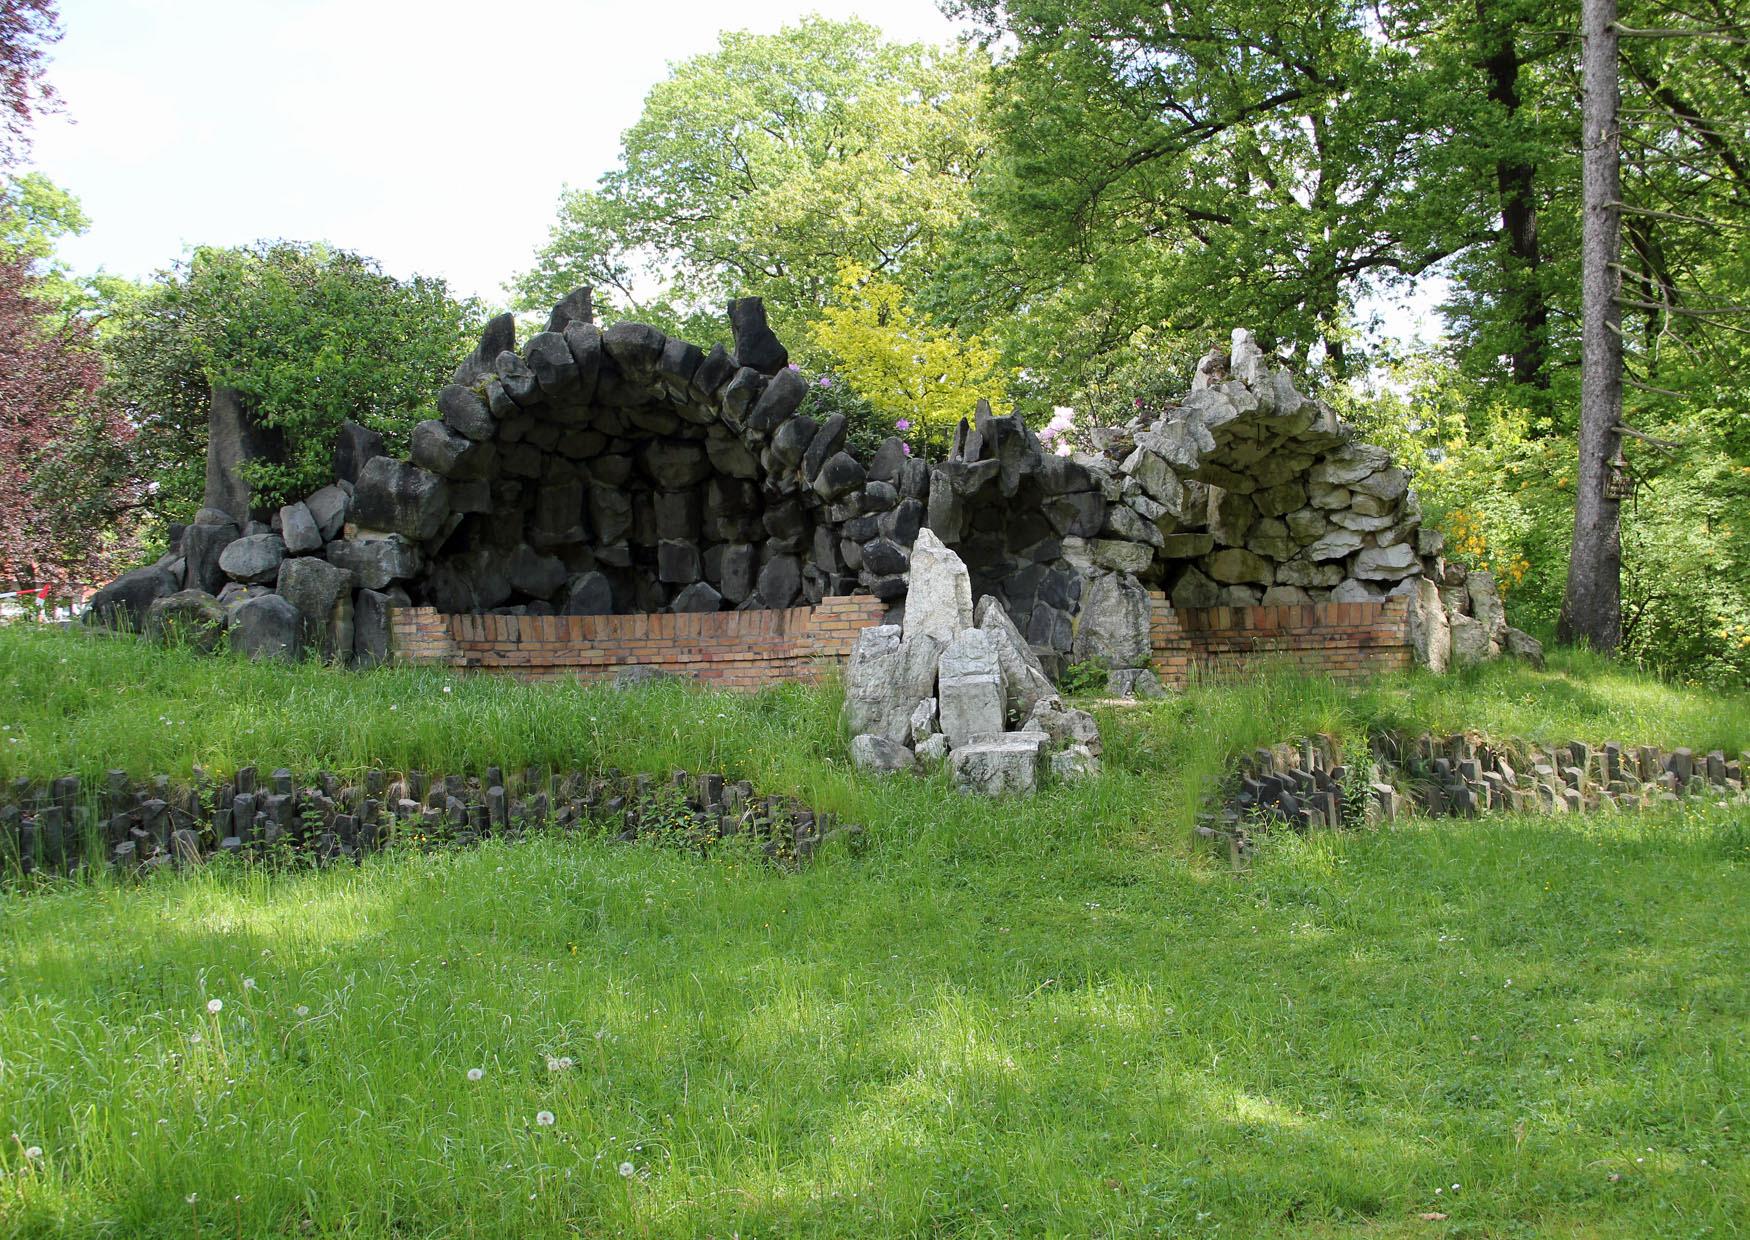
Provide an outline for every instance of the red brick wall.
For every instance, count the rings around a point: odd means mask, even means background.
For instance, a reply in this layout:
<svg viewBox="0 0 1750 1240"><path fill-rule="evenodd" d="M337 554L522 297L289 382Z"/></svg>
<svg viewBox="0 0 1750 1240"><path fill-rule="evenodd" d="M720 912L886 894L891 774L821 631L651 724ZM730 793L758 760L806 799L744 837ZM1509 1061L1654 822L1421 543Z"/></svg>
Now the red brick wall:
<svg viewBox="0 0 1750 1240"><path fill-rule="evenodd" d="M587 680L610 678L621 667L640 665L689 676L723 687L750 688L786 681L806 681L845 664L861 629L881 622L887 606L869 595L827 597L816 607L689 614L666 613L585 617L440 614L433 608L396 608L391 613L391 652L396 662L503 671L527 680L577 677Z"/></svg>
<svg viewBox="0 0 1750 1240"><path fill-rule="evenodd" d="M1402 597L1367 603L1323 603L1283 606L1221 607L1176 611L1161 592L1151 592L1154 669L1164 685L1182 689L1194 674L1232 674L1261 661L1285 662L1338 679L1358 679L1382 672L1408 669L1413 661L1408 638L1408 600Z"/></svg>

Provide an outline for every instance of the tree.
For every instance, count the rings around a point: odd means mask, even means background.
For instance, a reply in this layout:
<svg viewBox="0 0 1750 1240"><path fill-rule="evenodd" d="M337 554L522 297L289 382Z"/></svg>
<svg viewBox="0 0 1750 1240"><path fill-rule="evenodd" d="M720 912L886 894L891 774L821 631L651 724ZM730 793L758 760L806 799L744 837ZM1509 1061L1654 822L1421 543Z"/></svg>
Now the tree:
<svg viewBox="0 0 1750 1240"><path fill-rule="evenodd" d="M102 379L102 362L90 343L90 330L84 320L57 315L55 305L41 296L41 283L23 258L0 258L0 337L8 363L0 369L0 513L0 578L14 584L58 587L99 577L112 553L125 551L129 532L116 525L139 498L132 488L116 484L113 449L126 441L130 431L105 413L94 397Z"/></svg>
<svg viewBox="0 0 1750 1240"><path fill-rule="evenodd" d="M912 288L927 281L949 235L970 213L970 183L987 143L979 118L987 59L972 50L886 43L872 25L810 17L774 35L725 32L717 51L682 62L648 94L641 117L623 136L620 165L591 190L567 189L549 242L515 286L521 306L542 309L579 284L593 284L613 307L653 318L681 319L703 308L711 318L708 334L720 331L721 303L731 295L764 296L779 331L796 339L834 291L840 260L850 260ZM643 277L655 291L638 292Z"/></svg>
<svg viewBox="0 0 1750 1240"><path fill-rule="evenodd" d="M404 281L386 274L370 259L330 247L288 242L264 242L238 249L199 248L186 260L110 305L99 336L110 371L104 397L118 414L136 428L136 476L154 484L153 510L165 519L185 519L198 507L202 491L209 387L222 384L243 391L263 424L280 429L288 444L288 460L283 467L260 467L251 483L270 501L300 497L329 480L333 439L342 421L352 420L382 431L397 451L463 354L483 312L474 301L453 299L442 280L416 276Z"/></svg>
<svg viewBox="0 0 1750 1240"><path fill-rule="evenodd" d="M0 350L7 362L0 370L0 565L0 577L15 585L57 588L101 575L111 554L125 550L133 531L117 524L138 499L113 468L130 428L106 414L93 397L102 379L101 360L91 346L90 324L76 312L82 296L54 257L55 240L87 225L76 199L37 173L28 173L0 183ZM42 71L47 49L61 34L53 0L0 0L0 169L16 165L28 143L28 129L37 112L56 106L56 98Z"/></svg>
<svg viewBox="0 0 1750 1240"><path fill-rule="evenodd" d="M842 265L837 299L824 310L813 334L820 348L835 360L837 372L908 440L941 452L960 419L970 415L979 400L1002 401L1007 384L996 351L976 338L962 338L950 329L930 324L905 303L901 286L855 263Z"/></svg>
<svg viewBox="0 0 1750 1240"><path fill-rule="evenodd" d="M1621 558L1619 500L1612 487L1612 464L1620 444L1623 363L1618 279L1620 248L1619 206L1621 198L1619 120L1620 99L1615 0L1581 0L1584 87L1583 110L1582 383L1575 523L1558 637L1567 642L1583 641L1602 651L1614 653L1621 641Z"/></svg>
<svg viewBox="0 0 1750 1240"><path fill-rule="evenodd" d="M28 130L37 112L55 107L58 97L44 78L44 65L48 48L61 37L56 0L0 0L0 167L14 163L28 144Z"/></svg>
<svg viewBox="0 0 1750 1240"><path fill-rule="evenodd" d="M1347 373L1352 304L1360 291L1419 275L1483 235L1466 210L1470 187L1440 176L1439 135L1425 118L1441 75L1380 34L1370 6L1318 0L1263 4L1255 0L1197 0L1166 6L1138 0L963 0L956 9L974 20L987 40L1013 45L994 73L996 152L981 201L1004 225L1031 270L1021 303L1048 296L1082 322L1112 308L1105 339L1083 342L1089 354L1145 325L1205 336L1248 323L1273 343L1324 355L1333 374Z"/></svg>

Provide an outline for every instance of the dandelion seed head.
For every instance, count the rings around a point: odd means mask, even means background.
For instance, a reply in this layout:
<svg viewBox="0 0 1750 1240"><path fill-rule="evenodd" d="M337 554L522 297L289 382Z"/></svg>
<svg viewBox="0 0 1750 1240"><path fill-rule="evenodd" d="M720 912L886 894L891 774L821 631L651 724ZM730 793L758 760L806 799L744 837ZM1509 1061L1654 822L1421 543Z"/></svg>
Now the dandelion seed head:
<svg viewBox="0 0 1750 1240"><path fill-rule="evenodd" d="M467 1070L466 1076L469 1081L478 1081L483 1079L484 1073L483 1068L475 1067Z"/></svg>
<svg viewBox="0 0 1750 1240"><path fill-rule="evenodd" d="M635 1173L635 1168L633 1163L629 1161L624 1161L619 1164L618 1170L620 1175L627 1178L631 1177Z"/></svg>
<svg viewBox="0 0 1750 1240"><path fill-rule="evenodd" d="M556 1118L552 1112L543 1110L537 1113L536 1118L536 1123L541 1126L552 1126L556 1122Z"/></svg>
<svg viewBox="0 0 1750 1240"><path fill-rule="evenodd" d="M217 1014L223 1009L223 1003L221 999L217 998L210 999L206 1005L207 1011L211 1014Z"/></svg>

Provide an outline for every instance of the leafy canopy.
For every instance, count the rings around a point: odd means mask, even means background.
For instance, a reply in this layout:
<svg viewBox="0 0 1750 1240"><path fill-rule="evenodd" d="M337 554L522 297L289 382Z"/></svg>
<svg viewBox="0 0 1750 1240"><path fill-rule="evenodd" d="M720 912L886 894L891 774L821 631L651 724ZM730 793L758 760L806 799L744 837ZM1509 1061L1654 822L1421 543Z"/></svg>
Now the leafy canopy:
<svg viewBox="0 0 1750 1240"><path fill-rule="evenodd" d="M252 482L280 503L306 494L330 480L332 443L342 421L351 420L379 430L398 451L434 393L446 380L482 313L472 299L456 300L442 280L420 276L399 280L365 257L320 245L277 241L236 248L201 247L150 283L118 299L100 334L109 367L108 398L140 429L138 471L158 484L155 508L168 517L186 516L198 506L203 489L207 412L211 385L235 387L246 395L260 421L283 432L289 453L284 467L261 467Z"/></svg>
<svg viewBox="0 0 1750 1240"><path fill-rule="evenodd" d="M855 262L911 287L927 279L951 232L971 214L970 183L987 144L980 117L987 58L975 50L887 43L871 24L810 17L773 35L725 32L716 51L684 61L648 93L641 117L622 138L621 164L592 189L567 189L548 243L515 288L524 307L542 309L579 284L594 284L614 309L676 324L703 309L710 325L688 329L698 339L720 332L721 303L729 296L762 295L780 333L801 341L804 326L832 296L841 260ZM639 291L648 279L659 292Z"/></svg>
<svg viewBox="0 0 1750 1240"><path fill-rule="evenodd" d="M1000 402L1006 394L1008 375L1001 366L997 351L976 337L962 337L949 328L933 325L906 304L901 285L852 262L841 266L837 299L823 310L813 333L816 344L834 360L835 368L880 414L889 417L901 435L940 454L961 418L970 416L979 399Z"/></svg>

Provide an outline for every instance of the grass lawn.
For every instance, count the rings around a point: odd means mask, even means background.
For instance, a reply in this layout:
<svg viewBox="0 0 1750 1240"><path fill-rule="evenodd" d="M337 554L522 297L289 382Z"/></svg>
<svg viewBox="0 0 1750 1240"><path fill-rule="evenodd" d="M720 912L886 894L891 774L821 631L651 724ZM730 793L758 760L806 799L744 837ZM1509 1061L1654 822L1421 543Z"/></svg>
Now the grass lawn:
<svg viewBox="0 0 1750 1240"><path fill-rule="evenodd" d="M1702 806L1647 817L1406 823L1362 834L1269 837L1249 874L1229 876L1188 847L1190 814L1231 753L1300 733L1394 724L1739 749L1750 742L1746 699L1684 690L1594 662L1380 681L1357 693L1279 675L1104 714L1109 761L1101 779L1017 805L961 801L940 781L871 782L844 770L832 688L731 697L664 685L625 695L419 673L259 668L59 634L0 630L4 775L214 769L251 761L294 767L592 765L717 768L862 820L870 843L785 877L756 864L556 836L439 855L389 855L315 874L212 870L138 885L78 884L0 897L0 1236L1091 1235L1729 1236L1750 1220L1750 823Z"/></svg>

